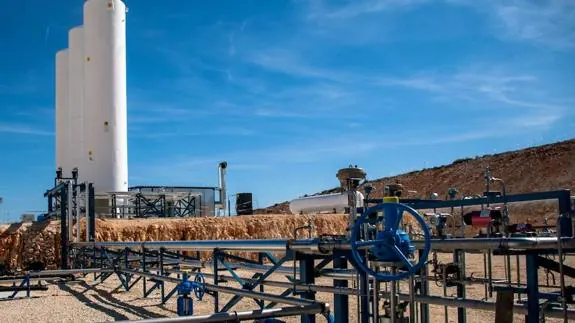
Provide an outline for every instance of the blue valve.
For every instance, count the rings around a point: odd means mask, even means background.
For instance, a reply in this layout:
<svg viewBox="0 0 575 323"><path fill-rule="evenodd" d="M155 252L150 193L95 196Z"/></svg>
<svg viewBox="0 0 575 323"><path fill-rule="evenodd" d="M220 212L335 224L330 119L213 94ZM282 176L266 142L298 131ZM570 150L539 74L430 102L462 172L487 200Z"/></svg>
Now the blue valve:
<svg viewBox="0 0 575 323"><path fill-rule="evenodd" d="M193 315L193 299L188 296L193 292L198 299L198 301L202 299L205 293L205 279L203 275L199 273L195 276L194 281L189 281L187 273L184 273L182 282L178 284L177 289L178 295L180 295L177 300L177 310L178 316L186 316Z"/></svg>
<svg viewBox="0 0 575 323"><path fill-rule="evenodd" d="M381 281L397 281L408 277L417 273L426 262L431 246L431 236L427 224L421 215L412 208L400 203L382 203L370 208L366 208L353 227L351 238L351 252L357 269ZM400 223L404 212L408 212L416 219L423 231L424 237L424 247L417 262L414 266L408 258L414 254L415 249L410 240L408 234L399 228ZM360 254L360 249L366 249L366 254L370 260L402 264L398 268L403 269L402 272L395 273L377 272L373 270L366 264L365 257ZM374 219L369 216L383 211L383 219ZM364 230L366 223L373 226L373 230ZM368 234L362 238L361 234Z"/></svg>

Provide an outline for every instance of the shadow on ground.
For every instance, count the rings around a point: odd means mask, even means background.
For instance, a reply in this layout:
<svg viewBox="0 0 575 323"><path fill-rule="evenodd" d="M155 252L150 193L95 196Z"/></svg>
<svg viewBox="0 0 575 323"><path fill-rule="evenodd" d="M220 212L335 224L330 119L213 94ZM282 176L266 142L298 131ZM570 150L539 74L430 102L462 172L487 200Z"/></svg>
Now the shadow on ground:
<svg viewBox="0 0 575 323"><path fill-rule="evenodd" d="M86 290L82 292L76 290L65 284L57 284L62 291L66 292L75 297L85 305L111 316L115 320L129 320L130 318L124 313L128 313L137 316L142 319L153 318L161 318L166 316L147 310L139 306L132 305L118 299L107 291L97 288L97 286L91 286L84 281L81 281L77 284ZM88 289L96 293L92 295L93 300L84 294Z"/></svg>

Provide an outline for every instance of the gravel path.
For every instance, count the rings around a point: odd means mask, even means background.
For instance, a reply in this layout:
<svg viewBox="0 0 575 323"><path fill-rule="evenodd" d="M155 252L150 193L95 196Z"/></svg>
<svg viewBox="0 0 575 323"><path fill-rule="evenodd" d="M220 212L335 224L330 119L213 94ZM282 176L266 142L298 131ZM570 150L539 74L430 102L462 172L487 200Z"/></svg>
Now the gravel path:
<svg viewBox="0 0 575 323"><path fill-rule="evenodd" d="M120 284L115 275L102 283L93 280L93 275L72 282L50 284L48 291L32 291L32 297L12 300L0 300L0 311L3 317L3 322L32 322L36 323L47 322L98 322L157 317L176 317L176 297L171 298L165 305L160 305L160 295L159 291L153 293L147 298L143 298L141 281L129 293L119 288ZM476 322L481 323L494 321L494 313L485 311L467 310L468 323ZM194 301L195 315L212 313L214 306L212 297L206 295L202 301ZM467 257L468 273L477 272L476 276L481 276L483 265L483 259L481 255L473 255ZM440 306L431 306L432 322L445 322L444 308ZM253 300L244 299L232 309L237 311L256 309L257 305ZM468 286L468 296L480 300L483 296L484 290L482 285ZM357 322L357 303L355 297L350 297L350 322ZM503 264L499 256L494 261L495 274L500 278L503 274ZM316 296L319 300L333 304L333 298L331 294L320 293ZM456 309L449 309L449 318L446 322L457 322ZM284 289L265 286L266 293L280 294ZM442 289L431 282L432 295L442 295ZM331 280L324 278L316 279L316 284L331 285ZM233 296L220 294L220 307ZM285 277L280 275L272 275L271 280L280 281L287 281ZM282 319L287 322L299 322L299 317ZM517 314L513 322L524 322L524 318ZM250 277L251 273L243 271L238 271L242 277ZM439 260L448 261L451 255L441 255ZM451 287L447 295L451 295L456 291ZM547 322L561 322L561 320L548 319ZM237 287L237 284L228 283L223 285ZM168 284L165 288L172 288L174 284ZM402 291L406 291L406 286L401 286ZM326 322L321 317L317 322Z"/></svg>

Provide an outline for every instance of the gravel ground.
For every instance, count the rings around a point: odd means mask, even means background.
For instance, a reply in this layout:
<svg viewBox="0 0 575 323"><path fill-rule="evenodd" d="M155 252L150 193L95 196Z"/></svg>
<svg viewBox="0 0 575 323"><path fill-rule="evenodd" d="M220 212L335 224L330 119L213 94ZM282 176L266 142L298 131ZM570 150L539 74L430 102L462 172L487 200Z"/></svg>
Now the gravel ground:
<svg viewBox="0 0 575 323"><path fill-rule="evenodd" d="M93 275L89 275L84 278L66 283L51 283L47 291L32 291L32 298L22 298L11 300L0 300L0 312L3 316L3 322L97 322L139 319L157 317L176 317L176 298L171 298L166 304L160 305L160 292L155 292L147 298L143 298L141 281L129 293L120 288L119 280L114 275L103 283L93 280ZM467 255L467 267L468 275L475 271L475 277L481 277L483 272L483 257L479 255ZM202 301L194 301L194 311L196 315L212 313L214 306L213 298L206 295ZM467 314L468 322L494 322L494 313L484 311L468 310ZM480 300L484 295L484 285L468 286L467 296ZM431 306L432 322L446 322L442 306ZM256 303L249 299L244 299L232 309L237 311L242 310L258 309ZM350 296L350 322L357 322L357 305L356 298ZM500 256L494 259L494 276L503 277L503 262ZM333 304L332 294L318 293L316 299ZM443 295L443 289L432 282L430 286L433 295ZM284 289L265 286L266 293L280 294ZM456 308L449 309L448 322L456 322ZM325 278L316 279L316 284L330 285L332 281ZM220 307L233 296L220 294ZM280 281L287 281L284 275L272 275L271 280ZM299 322L299 317L283 318L287 322ZM525 318L516 314L513 322L523 322ZM440 255L439 260L449 261L451 255ZM244 271L237 271L243 277L250 277L251 273ZM545 275L540 271L540 282L545 283ZM448 295L455 293L455 288L448 288ZM561 322L561 320L549 319L546 322ZM237 287L235 283L224 284L225 285ZM401 286L402 291L407 291L406 286ZM166 288L172 288L174 284L168 284ZM320 318L318 322L326 321ZM567 283L574 284L573 280Z"/></svg>

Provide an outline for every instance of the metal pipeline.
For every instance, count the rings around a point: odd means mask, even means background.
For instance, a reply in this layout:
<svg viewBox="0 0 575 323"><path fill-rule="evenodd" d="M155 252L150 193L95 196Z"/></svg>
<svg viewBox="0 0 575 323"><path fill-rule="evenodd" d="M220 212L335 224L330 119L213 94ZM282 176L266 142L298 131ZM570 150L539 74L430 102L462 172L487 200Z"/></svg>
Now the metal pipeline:
<svg viewBox="0 0 575 323"><path fill-rule="evenodd" d="M237 251L257 252L262 251L285 251L287 247L287 240L279 240L272 239L268 240L207 240L185 241L155 241L133 242L82 242L73 244L74 247L92 247L101 248L120 249L129 248L136 249L145 248L149 250L158 249L190 251L212 251L215 249Z"/></svg>
<svg viewBox="0 0 575 323"><path fill-rule="evenodd" d="M350 250L349 242L342 240L336 241L332 239L307 239L299 240L277 239L267 239L253 240L208 240L186 241L155 241L133 242L87 242L73 243L74 247L93 247L117 249L132 248L160 249L190 251L211 251L215 249L234 251L254 252L281 251L291 250L306 253L328 253L335 250ZM431 240L432 249L446 251L461 250L520 249L526 250L533 249L558 249L558 241L557 237L518 237L516 238L470 238L436 239ZM575 248L575 238L562 238L562 248ZM411 241L416 248L423 248L424 242L420 240Z"/></svg>
<svg viewBox="0 0 575 323"><path fill-rule="evenodd" d="M249 297L255 299L259 299L284 304L299 306L318 304L317 302L309 300L291 297L274 295L252 291L216 285L206 283L205 286L206 290L214 291L239 296ZM120 269L118 271L147 277L168 282L179 283L183 280L180 279L148 273L136 270Z"/></svg>
<svg viewBox="0 0 575 323"><path fill-rule="evenodd" d="M431 241L432 249L445 251L462 250L519 249L527 250L534 249L557 249L559 245L556 237L518 237L514 238L466 238L444 239L432 239ZM561 244L563 248L575 248L575 239L571 238L561 238ZM416 248L425 246L423 241L412 241Z"/></svg>
<svg viewBox="0 0 575 323"><path fill-rule="evenodd" d="M487 301L463 299L437 296L429 296L415 295L415 302L435 305L475 309L482 310L495 311L496 303ZM357 289L315 285L295 284L299 291L311 291L351 295L357 295ZM259 284L276 287L293 288L293 284L289 282L284 282L264 280ZM548 317L563 318L563 311L556 309L546 309L545 312ZM514 305L514 313L527 315L527 309L520 305ZM399 299L403 301L413 301L409 294L397 294ZM575 311L567 311L568 318L575 319ZM380 294L385 297L390 297L390 293L381 291ZM218 276L221 278L233 280L232 276ZM213 278L212 274L205 273L204 276ZM246 281L255 282L253 279L241 278ZM218 286L220 289L225 287ZM150 276L156 276L151 273ZM177 280L172 278L172 280Z"/></svg>
<svg viewBox="0 0 575 323"><path fill-rule="evenodd" d="M310 314L319 314L324 312L329 309L328 304L315 303L317 304L308 305L301 307L292 307L268 309L239 312L228 312L216 313L208 315L181 317L167 318L156 318L131 321L118 321L121 323L137 322L144 323L179 323L202 322L234 322L238 321L259 319L292 316Z"/></svg>
<svg viewBox="0 0 575 323"><path fill-rule="evenodd" d="M472 309L495 311L496 307L496 303L492 302L477 300L461 299L437 296L429 296L415 295L415 301L418 302L433 305L447 306ZM546 313L546 317L563 318L563 310L545 308L541 310ZM527 315L528 311L526 307L519 305L514 305L514 313L518 314ZM397 294L400 300L408 301L410 300L410 296L406 294ZM566 312L569 319L575 319L575 311L570 310ZM384 293L384 296L389 297L389 293Z"/></svg>

